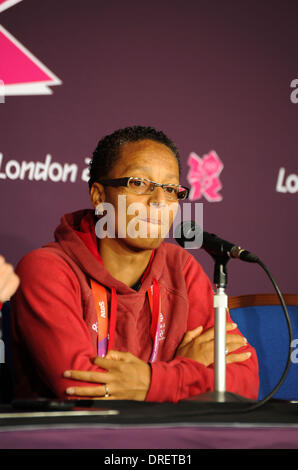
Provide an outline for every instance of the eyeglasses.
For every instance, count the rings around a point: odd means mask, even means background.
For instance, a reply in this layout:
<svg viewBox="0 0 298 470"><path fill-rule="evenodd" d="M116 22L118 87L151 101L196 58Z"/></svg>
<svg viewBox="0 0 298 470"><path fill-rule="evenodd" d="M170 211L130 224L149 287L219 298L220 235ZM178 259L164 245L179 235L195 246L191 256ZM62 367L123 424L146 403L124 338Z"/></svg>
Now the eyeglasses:
<svg viewBox="0 0 298 470"><path fill-rule="evenodd" d="M189 189L183 186L174 184L163 184L154 182L145 178L133 177L124 177L124 178L96 180L104 186L111 186L116 187L123 186L129 188L130 191L137 194L149 195L153 193L155 187L162 187L162 188L166 195L167 199L172 200L182 200L187 198L189 194Z"/></svg>

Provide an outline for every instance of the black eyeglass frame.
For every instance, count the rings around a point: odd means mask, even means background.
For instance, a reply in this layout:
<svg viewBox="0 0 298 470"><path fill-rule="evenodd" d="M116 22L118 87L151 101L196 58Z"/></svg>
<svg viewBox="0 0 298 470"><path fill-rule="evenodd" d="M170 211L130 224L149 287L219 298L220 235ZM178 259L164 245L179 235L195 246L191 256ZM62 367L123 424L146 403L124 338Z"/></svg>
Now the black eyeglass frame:
<svg viewBox="0 0 298 470"><path fill-rule="evenodd" d="M173 187L178 188L180 187L186 190L186 194L184 198L179 197L179 192L177 193L178 199L183 200L187 199L190 191L190 189L184 186L166 183L163 184L152 181L146 178L136 177L122 177L124 178L108 179L98 180L96 181L104 186L120 187L119 186L129 187L129 184L130 180L134 179L143 180L147 181L154 185L154 189L148 194L152 194L156 186L157 187Z"/></svg>

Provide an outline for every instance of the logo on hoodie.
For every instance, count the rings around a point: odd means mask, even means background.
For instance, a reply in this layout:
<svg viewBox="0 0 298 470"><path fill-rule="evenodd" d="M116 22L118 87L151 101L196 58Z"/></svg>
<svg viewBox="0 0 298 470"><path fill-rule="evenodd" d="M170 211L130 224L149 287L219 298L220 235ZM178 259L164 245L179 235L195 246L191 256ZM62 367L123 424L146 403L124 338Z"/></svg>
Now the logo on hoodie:
<svg viewBox="0 0 298 470"><path fill-rule="evenodd" d="M160 323L159 327L158 338L159 342L165 339L165 332L166 326L165 319L165 315L160 312Z"/></svg>
<svg viewBox="0 0 298 470"><path fill-rule="evenodd" d="M104 301L100 301L99 303L100 311L100 315L102 318L106 318L105 303Z"/></svg>
<svg viewBox="0 0 298 470"><path fill-rule="evenodd" d="M61 80L52 72L7 30L0 24L0 48L1 52L0 73L0 102L4 103L4 97L10 95L48 95L53 93L50 87L56 85L61 85ZM0 13L19 2L23 0L0 0Z"/></svg>

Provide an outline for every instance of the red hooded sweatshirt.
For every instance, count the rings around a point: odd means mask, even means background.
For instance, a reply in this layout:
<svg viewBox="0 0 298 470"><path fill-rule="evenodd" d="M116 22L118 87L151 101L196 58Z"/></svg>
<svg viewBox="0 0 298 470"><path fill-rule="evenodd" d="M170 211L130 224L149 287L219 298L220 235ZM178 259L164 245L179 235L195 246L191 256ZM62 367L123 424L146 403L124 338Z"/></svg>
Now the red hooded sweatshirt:
<svg viewBox="0 0 298 470"><path fill-rule="evenodd" d="M67 387L79 385L91 385L62 377L65 370L101 370L90 361L97 355L97 317L94 297L90 284L90 278L106 288L109 306L111 301L111 288L116 289L117 307L113 346L113 350L128 351L151 365L151 383L145 401L174 402L201 393L213 390L214 378L213 366L207 367L191 359L174 355L186 332L202 325L205 330L214 325L213 293L211 283L199 264L190 253L176 245L163 242L155 252L143 277L138 291L113 278L105 268L97 250L93 211L83 210L64 216L55 232L56 241L29 253L20 262L16 270L21 280L21 284L11 303L12 336L16 382L16 397L49 397L70 398L64 393ZM252 352L251 357L243 362L228 364L226 378L227 390L256 400L259 386L257 357L255 351L249 344L238 350ZM152 315L146 292L155 279L159 284L163 322L163 333L158 344L157 360L150 363L153 343L150 333ZM241 334L237 329L234 333Z"/></svg>

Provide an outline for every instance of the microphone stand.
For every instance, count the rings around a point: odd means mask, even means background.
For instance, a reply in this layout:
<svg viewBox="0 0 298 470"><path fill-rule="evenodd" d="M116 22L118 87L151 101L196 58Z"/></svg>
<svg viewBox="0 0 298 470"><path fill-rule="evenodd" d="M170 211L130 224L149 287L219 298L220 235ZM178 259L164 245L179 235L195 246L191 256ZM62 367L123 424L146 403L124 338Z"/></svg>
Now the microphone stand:
<svg viewBox="0 0 298 470"><path fill-rule="evenodd" d="M226 391L226 315L228 304L228 298L225 292L227 284L227 271L226 267L227 263L230 259L227 255L212 255L215 261L214 272L214 283L217 289L214 297L215 319L215 339L214 362L214 391L203 393L185 400L186 401L213 402L219 403L232 402L251 402L253 401L242 396Z"/></svg>

